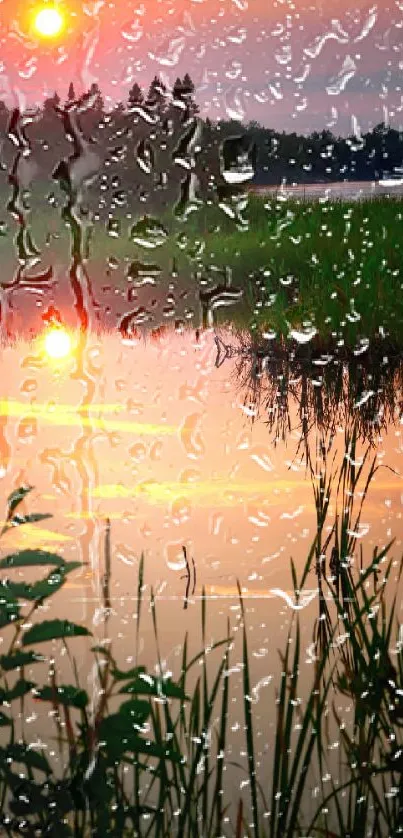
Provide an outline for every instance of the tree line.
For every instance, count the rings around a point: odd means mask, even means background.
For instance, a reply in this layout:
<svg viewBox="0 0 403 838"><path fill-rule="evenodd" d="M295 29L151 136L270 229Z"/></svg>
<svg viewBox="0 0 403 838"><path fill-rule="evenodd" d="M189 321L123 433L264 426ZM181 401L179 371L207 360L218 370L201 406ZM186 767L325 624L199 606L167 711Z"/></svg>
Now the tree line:
<svg viewBox="0 0 403 838"><path fill-rule="evenodd" d="M107 108L100 88L95 82L85 94L78 95L72 82L68 89L67 98L63 103L57 91L39 107L20 115L22 135L32 151L38 177L51 176L60 161L72 154L71 137L66 129L65 113L75 111L79 130L85 142L100 158L98 198L105 201L99 194L99 189L105 193L111 190L123 193L128 190L140 200L151 199L152 192L159 202L163 191L168 202L172 199L172 189L178 191L185 182L192 193L196 188L203 197L218 191L225 195L229 190L222 178L223 146L236 136L240 148L249 149L255 171L254 184L303 183L338 180L374 180L398 174L403 164L403 132L381 123L361 136L338 137L328 130L302 135L277 131L254 122L246 124L231 120L215 122L208 118L201 119L195 96L195 85L188 73L182 78L177 78L170 91L157 75L145 92L136 81L130 88L127 99ZM10 125L16 113L0 101L1 162L5 171L10 164L19 142L7 143L7 137L11 140Z"/></svg>

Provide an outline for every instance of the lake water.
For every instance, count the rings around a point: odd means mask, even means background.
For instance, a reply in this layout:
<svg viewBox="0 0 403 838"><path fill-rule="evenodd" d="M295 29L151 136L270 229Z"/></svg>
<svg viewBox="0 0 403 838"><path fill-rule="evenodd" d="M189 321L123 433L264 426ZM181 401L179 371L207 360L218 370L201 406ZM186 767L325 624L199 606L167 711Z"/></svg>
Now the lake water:
<svg viewBox="0 0 403 838"><path fill-rule="evenodd" d="M394 181L387 179L380 181L358 181L300 184L296 185L284 184L280 186L251 186L249 191L255 194L275 194L287 198L325 200L362 200L372 198L378 198L383 196L396 197L403 195L403 181L400 177Z"/></svg>
<svg viewBox="0 0 403 838"><path fill-rule="evenodd" d="M284 441L274 443L263 408L259 417L236 376L237 356L216 367L217 349L212 330L197 339L190 329L183 334L167 333L160 338L126 342L113 335L90 335L84 347L59 363L45 357L40 342L10 346L1 350L1 378L2 382L0 464L4 499L18 484L33 484L36 488L29 504L44 506L55 515L50 529L23 528L7 533L8 541L55 543L72 557L89 560L94 590L99 582L99 551L104 519L110 518L117 559L114 564L124 576L142 550L149 554L155 583L164 576L167 594L180 596L183 586L177 582L183 567L182 544L194 555L198 570L198 591L204 584L212 594L231 595L235 575L244 569L243 585L261 594L273 585L267 580L275 573L276 587L287 587L289 555L304 557L314 534L311 482L303 452L296 456L300 437L297 397L289 396L289 430ZM369 543L383 542L400 509L400 477L386 473L375 481L366 512L379 511L368 535ZM379 461L399 469L400 442L399 408L396 395L395 426L390 423L373 441ZM340 415L335 431L335 448L343 450L344 430ZM383 491L386 501L378 505Z"/></svg>
<svg viewBox="0 0 403 838"><path fill-rule="evenodd" d="M100 642L108 636L121 667L133 666L137 579L140 555L145 555L145 601L155 591L163 666L178 678L184 637L188 632L191 653L201 649L200 613L203 588L207 598L207 642L212 643L225 637L228 617L235 640L231 674L231 729L228 753L244 762L240 611L236 580L240 582L246 606L258 764L263 777L270 777L275 715L275 692L282 671L278 651L284 649L290 618L295 605L290 565L293 557L299 579L317 528L312 479L307 463L307 450L319 475L321 466L316 446L321 434L314 420L301 448L301 397L307 383L302 377L291 380L286 416L268 424L273 407L265 410L263 396L259 412L242 375L242 352L232 331L220 331L221 345L234 347L223 364L217 364L217 343L213 329L197 334L190 328L181 334L167 331L158 337L123 342L119 334L73 333L76 348L67 359L56 361L47 358L40 338L4 346L0 351L1 408L0 413L0 468L3 508L8 494L23 484L35 486L24 504L25 511L51 512L52 519L11 529L2 537L2 555L24 548L43 548L86 564L73 574L64 588L38 610L42 619L63 616L86 625ZM395 538L396 567L401 551L403 444L399 410L401 402L400 379L392 380L386 373L384 387L394 392L375 410L381 426L364 420L356 457L362 457L370 439L379 469L370 486L356 538L368 561L374 549ZM322 437L332 442L327 459L337 475L345 453L345 432L373 402L374 395L357 394L333 404L334 432L322 420ZM312 566L303 591L302 640L306 655L301 688L308 690L312 675L312 634L317 613L317 577ZM157 661L150 608L147 604L140 633L140 661L153 671ZM88 641L71 640L83 685L93 691L94 674ZM105 570L104 546L108 519L111 539L110 619L106 624L102 589ZM24 726L30 737L46 742L47 711L36 707ZM230 793L237 801L244 777L235 768L226 775ZM183 546L192 564L192 583L186 609ZM68 659L61 657L58 664L70 683ZM335 494L329 513L329 533L337 509ZM273 384L268 368L266 385Z"/></svg>

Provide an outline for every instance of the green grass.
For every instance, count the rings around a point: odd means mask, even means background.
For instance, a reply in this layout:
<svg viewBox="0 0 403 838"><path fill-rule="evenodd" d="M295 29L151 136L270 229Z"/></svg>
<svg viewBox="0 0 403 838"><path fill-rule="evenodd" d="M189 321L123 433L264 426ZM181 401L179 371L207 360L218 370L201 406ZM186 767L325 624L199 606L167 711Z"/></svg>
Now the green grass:
<svg viewBox="0 0 403 838"><path fill-rule="evenodd" d="M186 289L197 295L200 288L222 282L225 269L231 268L233 285L244 288L244 301L219 312L217 321L233 320L237 325L262 331L274 330L279 339L289 336L291 330L317 329L316 341L322 346L342 345L352 350L364 339L385 341L400 348L403 333L402 250L403 200L383 197L359 202L287 200L274 196L245 195L208 205L202 203L184 219L166 211L161 216L167 235L164 241L150 249L132 241L130 233L132 227L147 211L147 205L138 204L130 221L122 210L114 210L108 224L105 218L95 222L87 242L85 234L80 246L96 289L107 282L122 289L129 288L125 273L131 261L154 262L162 268L153 294L165 293L170 281L178 291ZM46 236L52 231L61 234L60 242L52 244L59 258L69 259L68 230L60 217L63 203L52 209L44 200L37 199L36 212L27 214L27 222L39 250L49 259L51 252L44 250ZM7 228L0 242L0 256L6 262L13 259L16 224L7 219Z"/></svg>
<svg viewBox="0 0 403 838"><path fill-rule="evenodd" d="M263 199L252 195L242 215L246 221L242 229L215 207L191 215L185 225L190 241L202 236L206 245L203 257L204 267L230 265L233 272L233 283L245 288L249 305L250 324L261 330L272 327L279 337L289 335L289 327L299 329L306 322L316 327L322 342L343 341L346 346L353 347L360 338L373 338L383 333L391 341L401 345L403 318L402 285L403 281L401 236L403 221L403 201L383 199L348 203L338 201L325 203L293 200Z"/></svg>

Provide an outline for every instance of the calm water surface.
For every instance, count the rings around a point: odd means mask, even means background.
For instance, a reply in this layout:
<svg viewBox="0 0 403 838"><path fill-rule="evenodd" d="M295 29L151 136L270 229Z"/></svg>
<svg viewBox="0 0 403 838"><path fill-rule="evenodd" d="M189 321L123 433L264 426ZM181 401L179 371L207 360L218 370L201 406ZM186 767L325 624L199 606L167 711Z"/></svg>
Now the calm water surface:
<svg viewBox="0 0 403 838"><path fill-rule="evenodd" d="M294 381L288 405L290 430L280 439L267 425L268 413L256 410L240 380L237 354L218 366L213 330L196 337L192 329L182 334L166 333L159 338L123 342L117 334L89 335L68 360L54 362L45 357L40 340L2 347L0 358L2 393L0 417L0 468L3 504L11 491L24 483L36 487L25 503L26 510L52 513L53 519L13 529L3 537L3 554L25 547L48 549L84 564L57 595L39 610L42 619L61 615L85 624L99 640L109 637L120 665L134 665L137 575L141 553L145 556L145 597L148 605L142 618L140 637L141 662L153 670L157 660L148 598L152 587L156 597L161 650L165 668L178 677L184 636L188 631L191 651L201 650L200 607L203 587L208 600L207 640L211 643L225 637L228 617L235 641L231 674L232 694L230 748L238 759L243 752L242 651L237 639L240 612L236 581L240 582L245 599L250 648L257 755L263 771L270 772L270 760L265 761L275 720L275 691L282 670L277 649L283 649L294 603L289 558L294 558L299 578L317 529L312 481L301 440L299 383ZM380 466L367 495L357 539L369 561L373 548L395 539L395 559L401 558L401 535L403 446L397 390L395 407L384 429L372 434L373 455ZM312 674L312 632L317 613L317 578L312 567L303 594L302 636L307 658L301 681L308 690ZM336 474L345 454L344 428L351 418L336 403L334 436L329 456ZM110 586L112 613L106 625L103 605L104 545L108 518L111 526L112 561ZM72 641L83 683L91 691L94 681L89 644L78 639ZM46 738L46 709L36 708L26 725L32 737ZM189 601L185 609L184 546L192 563L192 583ZM306 441L314 464L319 433L314 423ZM227 779L237 790L241 781L235 770ZM368 444L364 437L359 444L358 458L362 456ZM58 659L70 682L68 660ZM335 495L329 515L329 531L335 515ZM212 665L220 661L220 653L211 655ZM232 340L232 334L221 333L222 341Z"/></svg>
<svg viewBox="0 0 403 838"><path fill-rule="evenodd" d="M198 573L197 592L204 584L210 595L231 596L237 575L247 591L266 595L274 584L287 588L289 556L303 559L314 535L314 506L311 480L300 440L298 398L289 397L290 430L285 439L276 441L262 409L258 417L236 376L236 357L217 368L213 332L205 332L198 341L190 330L184 334L124 343L115 335L89 336L79 364L76 355L61 363L45 359L39 341L2 348L1 357L2 388L0 462L3 497L23 483L36 486L29 503L55 516L48 528L27 527L7 533L7 547L52 545L69 555L89 562L90 587L95 596L101 571L99 554L106 517L111 520L114 551L113 575L124 589L142 550L146 555L154 583L164 578L164 596L181 596L183 585L178 581L183 570L182 544L194 558ZM395 421L372 438L379 464L393 466L399 475L383 468L374 479L365 507L367 545L381 544L396 529L401 507L401 437L397 393ZM339 419L332 450L344 454L344 426ZM314 447L315 427L309 441Z"/></svg>
<svg viewBox="0 0 403 838"><path fill-rule="evenodd" d="M286 184L279 186L250 186L250 191L259 194L277 194L289 198L323 199L334 200L361 200L386 196L392 197L397 196L401 197L403 193L403 178L397 178L378 181L358 181L300 184L296 185Z"/></svg>

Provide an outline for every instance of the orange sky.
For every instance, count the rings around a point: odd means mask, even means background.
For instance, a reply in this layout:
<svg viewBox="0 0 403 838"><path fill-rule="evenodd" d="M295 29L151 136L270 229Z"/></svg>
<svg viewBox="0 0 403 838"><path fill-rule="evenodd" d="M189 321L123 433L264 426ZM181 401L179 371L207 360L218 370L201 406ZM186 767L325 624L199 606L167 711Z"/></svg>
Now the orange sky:
<svg viewBox="0 0 403 838"><path fill-rule="evenodd" d="M37 100L57 87L64 94L71 79L79 90L97 80L111 102L125 97L134 79L146 87L155 73L162 75L168 84L188 70L195 81L202 112L218 117L238 116L243 119L254 119L274 127L306 131L330 124L336 133L350 131L354 116L364 130L385 118L398 126L401 122L401 37L402 15L400 3L341 2L337 3L276 2L268 4L260 0L233 0L194 2L188 0L154 0L143 4L91 0L81 5L74 0L63 3L68 21L67 32L54 44L39 44L28 32L28 21L32 2L5 0L0 7L3 72L0 79L5 97L21 102Z"/></svg>

